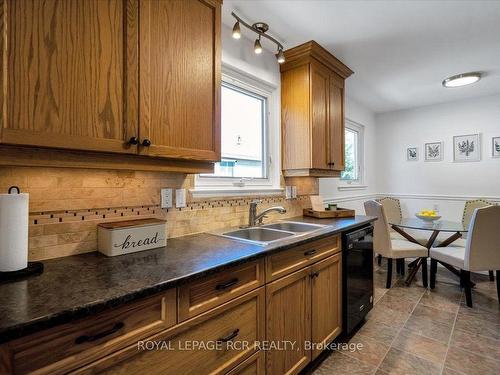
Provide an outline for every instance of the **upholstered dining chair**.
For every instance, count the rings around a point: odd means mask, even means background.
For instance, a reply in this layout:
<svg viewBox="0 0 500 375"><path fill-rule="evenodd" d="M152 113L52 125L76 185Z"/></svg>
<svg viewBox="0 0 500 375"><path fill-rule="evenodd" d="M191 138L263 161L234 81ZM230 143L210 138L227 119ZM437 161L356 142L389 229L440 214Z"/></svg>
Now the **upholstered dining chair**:
<svg viewBox="0 0 500 375"><path fill-rule="evenodd" d="M389 223L393 222L397 222L403 218L402 213L401 204L399 199L390 197L384 197L375 200L384 206L384 211L386 215L387 219ZM397 271L403 275L404 275L405 271L405 259L398 259L397 264ZM403 236L390 227L390 238L397 240L406 240ZM424 245L427 241L427 239L415 237L420 244ZM382 256L379 253L378 258L378 264L381 265Z"/></svg>
<svg viewBox="0 0 500 375"><path fill-rule="evenodd" d="M402 212L400 203L400 199L389 197L384 197L375 200L384 206L384 211L389 222L395 222L402 219ZM405 238L391 228L390 229L390 238L393 239L402 240ZM401 269L401 273L404 274L404 259L402 259L397 261L397 268L398 274ZM377 259L379 267L381 265L382 255L379 253ZM402 265L402 271L401 268L401 263Z"/></svg>
<svg viewBox="0 0 500 375"><path fill-rule="evenodd" d="M466 300L467 306L472 307L472 298L470 276L470 272L479 271L496 270L496 278L498 299L500 304L500 232L499 228L500 218L500 206L487 206L489 207L476 208L472 217L467 238L465 247L451 245L447 247L430 248L431 265L430 286L432 290L435 286L437 267L437 261L460 269L461 284L465 290Z"/></svg>
<svg viewBox="0 0 500 375"><path fill-rule="evenodd" d="M470 224L473 214L476 208L480 208L495 205L494 203L483 199L476 199L474 200L469 200L465 202L462 219L463 226L468 228ZM466 247L466 242L467 234L463 234L462 238L455 241L454 244L462 247ZM489 270L489 277L490 281L494 281L494 274L492 270Z"/></svg>
<svg viewBox="0 0 500 375"><path fill-rule="evenodd" d="M427 288L427 263L428 251L426 247L409 241L405 239L391 239L390 234L389 226L384 208L381 203L371 200L364 202L365 211L367 215L377 217L377 219L374 224L374 251L379 254L388 259L386 288L390 288L392 280L392 259L417 258L423 258L422 272L423 284Z"/></svg>

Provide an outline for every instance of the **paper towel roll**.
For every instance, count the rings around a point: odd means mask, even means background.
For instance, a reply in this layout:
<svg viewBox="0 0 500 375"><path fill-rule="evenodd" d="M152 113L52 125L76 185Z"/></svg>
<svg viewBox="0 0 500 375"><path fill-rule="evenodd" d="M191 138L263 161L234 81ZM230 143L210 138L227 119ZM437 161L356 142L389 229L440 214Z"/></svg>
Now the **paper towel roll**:
<svg viewBox="0 0 500 375"><path fill-rule="evenodd" d="M0 272L15 271L26 268L28 259L28 232L29 210L29 194L0 194Z"/></svg>

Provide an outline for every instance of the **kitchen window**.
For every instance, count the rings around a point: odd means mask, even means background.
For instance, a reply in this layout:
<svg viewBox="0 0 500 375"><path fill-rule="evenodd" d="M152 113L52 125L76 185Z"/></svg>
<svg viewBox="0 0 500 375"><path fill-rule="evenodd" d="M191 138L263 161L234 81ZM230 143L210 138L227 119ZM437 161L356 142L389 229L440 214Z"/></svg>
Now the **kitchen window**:
<svg viewBox="0 0 500 375"><path fill-rule="evenodd" d="M363 140L364 130L364 126L361 125L347 119L346 118L345 125L345 168L341 175L341 180L350 185L354 184L361 185L363 180L363 149L364 145Z"/></svg>
<svg viewBox="0 0 500 375"><path fill-rule="evenodd" d="M246 192L256 193L260 191L267 193L279 192L279 166L274 165L279 158L279 125L276 115L276 105L279 105L276 96L277 88L270 85L258 79L226 66L223 69L221 93L221 161L215 164L213 174L201 174L196 177L194 195L240 195Z"/></svg>

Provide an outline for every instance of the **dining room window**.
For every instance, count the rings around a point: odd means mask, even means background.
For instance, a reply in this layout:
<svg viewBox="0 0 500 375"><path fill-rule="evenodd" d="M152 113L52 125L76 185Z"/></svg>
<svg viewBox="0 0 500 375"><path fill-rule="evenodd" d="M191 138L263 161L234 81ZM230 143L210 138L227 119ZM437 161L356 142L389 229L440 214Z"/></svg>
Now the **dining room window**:
<svg viewBox="0 0 500 375"><path fill-rule="evenodd" d="M342 180L349 184L362 182L363 170L363 139L364 127L361 125L353 122L346 119L345 128L345 168L341 175L341 180Z"/></svg>

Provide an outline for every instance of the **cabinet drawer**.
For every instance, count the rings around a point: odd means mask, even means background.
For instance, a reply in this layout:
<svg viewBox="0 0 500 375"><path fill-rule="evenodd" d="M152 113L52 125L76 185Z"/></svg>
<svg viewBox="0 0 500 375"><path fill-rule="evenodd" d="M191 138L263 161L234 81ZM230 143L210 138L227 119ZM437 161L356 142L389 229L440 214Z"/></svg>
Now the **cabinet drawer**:
<svg viewBox="0 0 500 375"><path fill-rule="evenodd" d="M164 293L87 318L63 325L15 340L7 344L13 361L12 366L15 374L22 374L38 370L36 374L54 374L65 373L72 369L79 367L129 345L139 339L144 338L176 324L176 290L172 289Z"/></svg>
<svg viewBox="0 0 500 375"><path fill-rule="evenodd" d="M254 354L235 368L228 373L228 375L265 375L265 354L263 351L259 351Z"/></svg>
<svg viewBox="0 0 500 375"><path fill-rule="evenodd" d="M303 267L307 266L319 260L341 251L340 237L337 235L310 242L276 254L267 257L266 262L266 281L269 282L277 279L288 274L298 270Z"/></svg>
<svg viewBox="0 0 500 375"><path fill-rule="evenodd" d="M90 374L94 373L120 375L137 374L160 375L222 374L235 367L251 356L255 351L254 343L264 339L265 312L265 288L259 288L208 312L168 330L151 337L141 347L141 343L130 346L75 372L79 374ZM166 348L162 350L147 349L147 342L155 343ZM200 343L207 346L190 347L191 343ZM250 343L246 346L238 344ZM217 349L214 345L221 345Z"/></svg>
<svg viewBox="0 0 500 375"><path fill-rule="evenodd" d="M179 288L179 302L178 306L179 312L179 321L183 321L219 305L256 288L264 284L264 259L238 266L190 283Z"/></svg>

